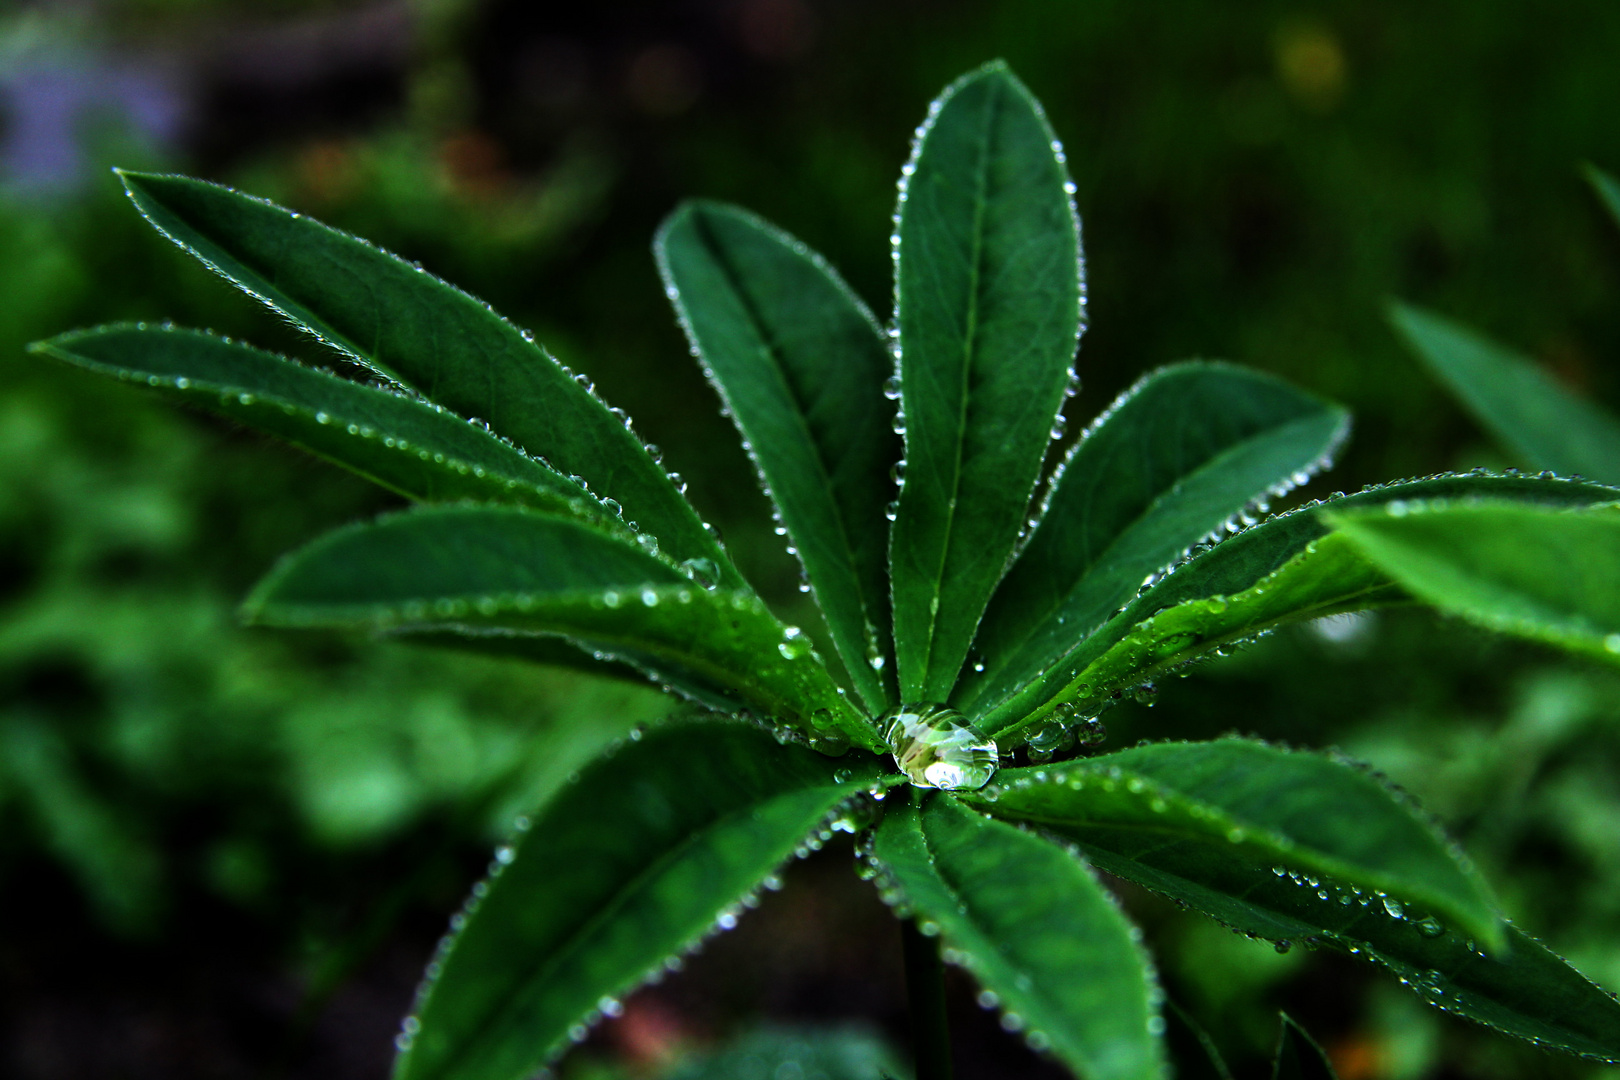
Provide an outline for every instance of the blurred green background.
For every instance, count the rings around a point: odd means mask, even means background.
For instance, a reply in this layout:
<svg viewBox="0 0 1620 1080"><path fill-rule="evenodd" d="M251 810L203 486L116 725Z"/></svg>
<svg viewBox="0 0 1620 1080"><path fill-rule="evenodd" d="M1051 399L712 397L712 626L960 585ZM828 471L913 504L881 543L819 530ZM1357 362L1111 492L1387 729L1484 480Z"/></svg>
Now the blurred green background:
<svg viewBox="0 0 1620 1080"><path fill-rule="evenodd" d="M23 354L28 340L109 319L176 319L319 361L320 351L180 255L139 221L106 169L113 164L191 172L274 198L420 261L531 329L657 443L768 599L793 613L797 583L746 461L668 313L647 247L658 220L686 195L733 199L767 215L827 254L885 315L893 184L926 103L955 74L1003 55L1045 103L1078 183L1091 297L1071 433L1152 365L1190 356L1221 356L1274 371L1353 407L1358 430L1339 467L1302 495L1448 468L1510 464L1398 346L1383 317L1393 296L1434 307L1515 345L1594 398L1620 407L1620 237L1577 178L1581 161L1620 170L1620 5L1496 2L1241 4L931 0L680 0L568 5L487 0L0 0L0 909L0 1074L12 1077L382 1077L421 963L513 816L611 739L669 709L655 693L556 671L390 644L238 629L232 610L245 589L290 545L391 504L365 483L268 441ZM1620 988L1620 677L1411 611L1283 633L1107 716L1113 743L1239 730L1368 759L1421 799L1496 882L1507 911L1605 985ZM729 1076L767 1075L768 1046L820 1038L826 1060L875 1061L905 1029L895 930L835 844L674 981L640 995L564 1069L572 1077L657 1076L692 1050ZM1257 1075L1284 1006L1329 1046L1345 1078L1590 1076L1594 1067L1539 1055L1429 1010L1401 988L1346 960L1251 942L1131 890L1172 996L1217 1037L1241 1075ZM952 986L963 1077L1062 1075L998 1032L965 983Z"/></svg>

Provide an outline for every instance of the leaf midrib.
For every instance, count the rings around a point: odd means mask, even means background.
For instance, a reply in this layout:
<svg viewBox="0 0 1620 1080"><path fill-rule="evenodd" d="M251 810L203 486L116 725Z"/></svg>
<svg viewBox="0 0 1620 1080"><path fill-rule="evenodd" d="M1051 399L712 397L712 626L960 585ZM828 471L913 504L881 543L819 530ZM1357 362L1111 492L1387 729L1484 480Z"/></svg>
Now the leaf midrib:
<svg viewBox="0 0 1620 1080"><path fill-rule="evenodd" d="M1003 966L1017 973L1021 965L1008 957L1007 952L995 944L996 936L986 929L972 913L975 909L963 901L963 894L954 881L941 870L935 855L934 847L923 821L923 811L919 808L916 812L918 827L929 868L955 903L955 917L965 921L994 954ZM1062 1015L1064 1009L1047 995L1036 990L1019 988L1014 977L1012 992L1038 1001L1050 1015ZM1080 1056L1089 1058L1090 1054L1075 1047ZM964 808L965 813L977 816L977 811ZM1032 987L1039 987L1040 983L1031 978ZM981 829L986 828L976 820L973 825ZM1004 999L1012 995L999 991Z"/></svg>
<svg viewBox="0 0 1620 1080"><path fill-rule="evenodd" d="M937 627L945 568L954 547L954 523L962 480L969 407L969 392L979 330L979 311L982 288L984 248L984 221L988 199L990 149L999 115L1002 93L1000 83L993 80L987 83L989 99L985 111L985 119L976 172L977 187L975 199L966 322L960 370L960 391L950 496L946 504L946 519L936 572L930 576L930 599L922 667L918 680L924 695L928 693L934 662Z"/></svg>
<svg viewBox="0 0 1620 1080"><path fill-rule="evenodd" d="M785 373L779 348L766 332L766 325L751 297L742 286L740 276L726 254L724 246L716 242L704 214L693 213L697 227L746 315L764 354L768 358L770 370L785 395L797 407L792 410L794 424L812 451L810 457L814 474L824 495L836 528L839 545L846 558L864 625L877 625L862 582L848 524L835 494L836 490L809 425L804 405ZM749 439L748 452L765 480L767 498L777 505L782 505L772 490L767 471L754 448L759 440ZM864 676L854 674L866 659L857 653L845 664L851 671L851 680L859 683L865 681ZM743 414L732 405L722 383L716 380L720 392L732 414L741 425ZM808 547L803 537L794 536L801 553ZM879 679L879 690L873 698L874 703L884 699ZM860 688L864 698L871 688ZM834 636L847 636L833 628Z"/></svg>

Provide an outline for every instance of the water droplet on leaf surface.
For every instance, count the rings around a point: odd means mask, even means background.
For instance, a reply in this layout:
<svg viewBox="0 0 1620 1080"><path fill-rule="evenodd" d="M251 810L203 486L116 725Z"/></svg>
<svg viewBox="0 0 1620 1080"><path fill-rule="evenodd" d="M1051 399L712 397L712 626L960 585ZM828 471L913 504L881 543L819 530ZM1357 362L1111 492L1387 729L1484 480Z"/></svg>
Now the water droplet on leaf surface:
<svg viewBox="0 0 1620 1080"><path fill-rule="evenodd" d="M918 703L899 706L880 718L879 724L892 751L896 764L915 786L949 790L982 788L993 777L998 767L998 749L994 740L973 729L959 712L940 703Z"/></svg>

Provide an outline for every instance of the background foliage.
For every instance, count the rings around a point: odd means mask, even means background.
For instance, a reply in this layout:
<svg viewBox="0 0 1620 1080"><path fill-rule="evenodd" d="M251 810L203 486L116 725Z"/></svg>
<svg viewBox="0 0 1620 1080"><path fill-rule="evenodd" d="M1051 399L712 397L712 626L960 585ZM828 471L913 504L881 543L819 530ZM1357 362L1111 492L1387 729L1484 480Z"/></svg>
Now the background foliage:
<svg viewBox="0 0 1620 1080"><path fill-rule="evenodd" d="M647 247L654 227L681 196L731 198L783 224L834 260L877 312L887 312L892 186L917 109L951 76L997 54L1011 61L1064 133L1084 226L1090 299L1077 422L1153 365L1198 354L1247 362L1350 405L1358 426L1340 467L1304 494L1445 468L1509 464L1387 329L1389 297L1425 304L1514 344L1585 395L1620 406L1620 243L1578 178L1581 160L1620 170L1620 12L1605 4L1254 4L1213 17L1200 4L731 0L560 6L518 3L109 0L0 4L0 859L10 933L0 945L0 1061L8 1076L380 1076L422 960L516 810L611 737L665 709L660 698L550 671L339 638L309 640L235 628L233 606L279 551L390 504L362 482L259 439L22 355L22 343L79 324L166 316L298 352L298 339L148 233L104 165L187 170L275 198L420 260L527 326L637 420L777 609L799 622L797 581L736 442L670 318ZM1500 889L1507 912L1608 986L1620 986L1620 681L1611 672L1414 612L1282 634L1106 716L1114 746L1147 734L1205 737L1233 729L1310 746L1337 745L1384 770L1445 821ZM893 932L832 844L675 982L634 1000L573 1068L581 1075L657 1070L691 1047L765 1024L902 1020ZM1243 1063L1269 1049L1281 1004L1324 1041L1345 1077L1580 1075L1589 1071L1463 1028L1337 960L1255 944L1127 891L1162 960L1168 989ZM1043 1074L957 987L964 1074ZM881 1059L880 1032L838 1029L824 1054ZM761 1060L796 1030L768 1026L721 1060Z"/></svg>

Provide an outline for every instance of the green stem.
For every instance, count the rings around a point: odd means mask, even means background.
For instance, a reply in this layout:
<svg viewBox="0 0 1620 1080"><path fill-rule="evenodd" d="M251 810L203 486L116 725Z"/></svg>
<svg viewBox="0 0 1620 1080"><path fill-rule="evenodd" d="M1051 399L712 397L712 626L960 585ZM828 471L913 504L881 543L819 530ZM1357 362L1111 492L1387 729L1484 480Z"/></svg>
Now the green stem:
<svg viewBox="0 0 1620 1080"><path fill-rule="evenodd" d="M950 1042L947 1016L943 968L936 939L924 936L910 920L902 923L902 940L909 1002L911 1037L916 1080L951 1080L952 1074Z"/></svg>

